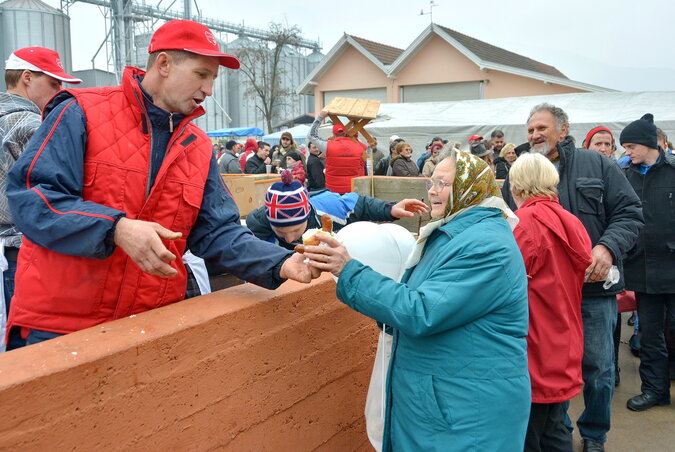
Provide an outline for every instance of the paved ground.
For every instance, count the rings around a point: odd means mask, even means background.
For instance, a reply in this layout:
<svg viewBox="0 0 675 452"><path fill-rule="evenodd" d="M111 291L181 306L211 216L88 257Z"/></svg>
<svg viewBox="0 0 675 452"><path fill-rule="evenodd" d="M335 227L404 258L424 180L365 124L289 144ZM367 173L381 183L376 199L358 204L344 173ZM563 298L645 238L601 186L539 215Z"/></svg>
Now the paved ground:
<svg viewBox="0 0 675 452"><path fill-rule="evenodd" d="M631 397L640 393L640 380L638 372L639 360L631 354L627 343L633 329L625 324L628 315L624 314L622 326L622 341L619 352L619 363L621 370L621 377L620 384L616 389L613 401L612 420L612 428L608 435L606 446L608 452L658 451L675 452L675 385L671 384L671 393L673 404L663 407L655 407L644 412L634 412L626 409L626 401ZM575 422L583 408L583 399L581 395L572 400L569 412ZM575 451L581 451L581 440L575 427Z"/></svg>

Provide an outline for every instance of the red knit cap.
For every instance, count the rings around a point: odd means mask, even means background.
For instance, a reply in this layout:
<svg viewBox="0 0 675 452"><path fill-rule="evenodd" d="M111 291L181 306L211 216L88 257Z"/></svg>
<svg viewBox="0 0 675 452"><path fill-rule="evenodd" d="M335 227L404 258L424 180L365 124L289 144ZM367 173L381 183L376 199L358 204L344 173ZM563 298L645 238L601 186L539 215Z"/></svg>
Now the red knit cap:
<svg viewBox="0 0 675 452"><path fill-rule="evenodd" d="M609 133L612 138L612 143L614 143L614 138L612 132L608 128L600 126L599 126L589 131L583 143L584 147L588 148L593 137L593 136L599 132L602 132Z"/></svg>

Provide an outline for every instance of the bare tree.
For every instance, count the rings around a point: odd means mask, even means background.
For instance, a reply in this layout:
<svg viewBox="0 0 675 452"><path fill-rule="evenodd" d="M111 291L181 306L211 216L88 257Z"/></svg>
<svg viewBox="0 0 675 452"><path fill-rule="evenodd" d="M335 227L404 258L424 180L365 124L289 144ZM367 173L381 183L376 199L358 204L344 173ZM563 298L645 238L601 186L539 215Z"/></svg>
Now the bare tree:
<svg viewBox="0 0 675 452"><path fill-rule="evenodd" d="M286 29L282 24L270 23L270 37L265 40L250 41L238 54L241 64L240 70L245 74L248 84L245 94L255 98L257 111L258 109L265 119L268 133L272 133L272 122L275 115L281 107L287 105L289 99L294 93L293 87L282 85L285 72L282 62L284 48L296 46L300 39L300 29L296 25Z"/></svg>

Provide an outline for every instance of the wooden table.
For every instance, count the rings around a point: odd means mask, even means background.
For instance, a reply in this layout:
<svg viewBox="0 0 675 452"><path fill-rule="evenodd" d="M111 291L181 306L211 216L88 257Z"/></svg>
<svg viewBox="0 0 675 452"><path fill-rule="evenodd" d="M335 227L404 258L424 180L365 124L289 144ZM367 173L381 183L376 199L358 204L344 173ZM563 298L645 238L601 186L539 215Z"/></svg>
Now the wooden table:
<svg viewBox="0 0 675 452"><path fill-rule="evenodd" d="M376 118L381 102L377 100L336 97L327 105L328 115L331 119L334 125L339 124L344 126L346 135L355 137L360 133L370 145L374 145L376 141L364 128L371 120ZM346 117L349 121L344 125L338 116Z"/></svg>

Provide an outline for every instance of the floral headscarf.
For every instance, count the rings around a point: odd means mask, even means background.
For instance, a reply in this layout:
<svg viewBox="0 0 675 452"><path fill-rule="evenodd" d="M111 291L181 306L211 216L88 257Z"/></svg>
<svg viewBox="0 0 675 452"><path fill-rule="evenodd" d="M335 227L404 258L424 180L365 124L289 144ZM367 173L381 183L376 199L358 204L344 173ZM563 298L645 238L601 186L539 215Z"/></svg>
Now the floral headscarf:
<svg viewBox="0 0 675 452"><path fill-rule="evenodd" d="M501 193L495 179L494 174L485 161L471 154L459 151L455 153L456 157L456 173L452 188L452 192L447 204L445 213L445 217L456 213L467 208L478 204L485 199L493 196L501 198Z"/></svg>
<svg viewBox="0 0 675 452"><path fill-rule="evenodd" d="M416 265L421 258L427 239L433 231L439 228L461 214L474 207L485 207L499 209L513 231L518 222L518 219L501 197L501 193L492 171L485 161L473 155L461 151L457 151L448 158L455 158L456 166L456 172L444 217L434 219L420 230L419 237L413 251L406 264L406 268L410 268Z"/></svg>

